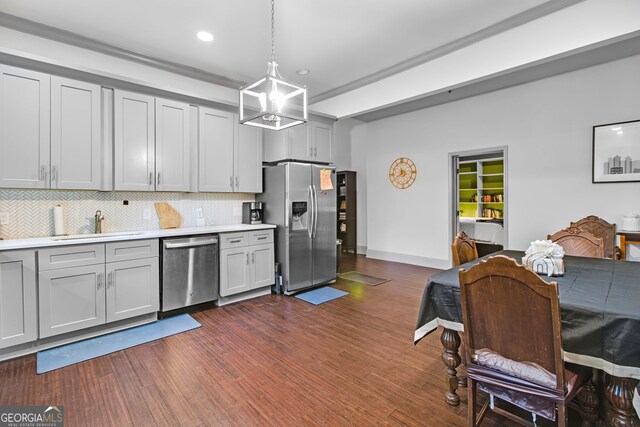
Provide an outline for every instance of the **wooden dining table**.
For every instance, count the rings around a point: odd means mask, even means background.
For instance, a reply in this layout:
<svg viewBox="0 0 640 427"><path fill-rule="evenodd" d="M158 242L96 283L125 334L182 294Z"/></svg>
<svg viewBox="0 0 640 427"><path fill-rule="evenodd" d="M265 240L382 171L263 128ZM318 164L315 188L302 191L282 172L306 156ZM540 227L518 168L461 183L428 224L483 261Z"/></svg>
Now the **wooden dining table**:
<svg viewBox="0 0 640 427"><path fill-rule="evenodd" d="M609 375L604 392L609 403L609 409L604 416L608 426L638 426L638 418L633 408L634 390L640 378L640 263L582 257L564 256L565 274L559 277L540 276L545 280L558 282L562 323L563 357L566 362L574 363L604 371ZM446 368L448 391L446 395L447 403L454 406L459 404L458 386L464 383L456 374L461 361L459 350L461 342L459 333L464 331L460 304L459 269L468 269L486 257L484 257L431 276L424 291L414 337L416 344L425 336L442 327L441 342L444 348L442 359ZM592 384L580 401L582 415L594 423L597 418L598 394ZM520 262L525 252L508 250L495 253L513 258Z"/></svg>

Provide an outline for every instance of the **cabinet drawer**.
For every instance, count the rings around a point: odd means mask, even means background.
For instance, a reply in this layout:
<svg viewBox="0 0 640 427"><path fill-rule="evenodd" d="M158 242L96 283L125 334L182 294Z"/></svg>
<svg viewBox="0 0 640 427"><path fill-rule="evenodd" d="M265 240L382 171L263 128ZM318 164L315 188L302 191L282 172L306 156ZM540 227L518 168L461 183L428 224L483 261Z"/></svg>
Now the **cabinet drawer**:
<svg viewBox="0 0 640 427"><path fill-rule="evenodd" d="M69 246L38 250L39 271L43 271L64 268L75 267L105 263L105 244L92 244L88 245Z"/></svg>
<svg viewBox="0 0 640 427"><path fill-rule="evenodd" d="M235 248L239 247L248 246L250 241L250 237L249 232L242 232L238 233L228 233L220 234L220 249Z"/></svg>
<svg viewBox="0 0 640 427"><path fill-rule="evenodd" d="M268 230L263 230L250 232L250 244L253 245L258 244L273 243L274 240L273 235L273 230L267 229Z"/></svg>
<svg viewBox="0 0 640 427"><path fill-rule="evenodd" d="M158 239L148 239L146 240L139 240L119 242L110 243L106 244L106 262L126 261L136 259L155 257L159 257L159 243Z"/></svg>

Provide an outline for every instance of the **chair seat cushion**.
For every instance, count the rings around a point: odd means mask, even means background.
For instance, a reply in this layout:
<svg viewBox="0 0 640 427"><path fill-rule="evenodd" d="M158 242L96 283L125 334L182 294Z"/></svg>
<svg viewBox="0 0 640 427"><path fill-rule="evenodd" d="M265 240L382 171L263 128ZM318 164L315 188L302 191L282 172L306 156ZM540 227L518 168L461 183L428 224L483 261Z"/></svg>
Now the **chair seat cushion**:
<svg viewBox="0 0 640 427"><path fill-rule="evenodd" d="M523 361L516 361L505 357L489 349L485 349L476 350L474 354L474 360L479 364L531 382L550 388L555 388L557 383L556 375L550 372L536 363Z"/></svg>

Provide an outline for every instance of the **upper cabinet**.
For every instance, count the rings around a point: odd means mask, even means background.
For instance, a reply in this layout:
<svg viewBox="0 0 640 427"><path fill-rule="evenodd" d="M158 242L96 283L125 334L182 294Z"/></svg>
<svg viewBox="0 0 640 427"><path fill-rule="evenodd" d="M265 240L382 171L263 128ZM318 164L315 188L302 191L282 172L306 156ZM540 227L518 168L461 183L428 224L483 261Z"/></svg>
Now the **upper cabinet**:
<svg viewBox="0 0 640 427"><path fill-rule="evenodd" d="M51 153L50 186L55 189L72 189L95 190L100 189L102 168L101 141L101 91L98 85L52 76L51 81Z"/></svg>
<svg viewBox="0 0 640 427"><path fill-rule="evenodd" d="M17 68L0 65L2 82L0 88L0 187L31 188L78 189L82 190L99 189L101 185L102 164L100 130L100 87L96 85Z"/></svg>
<svg viewBox="0 0 640 427"><path fill-rule="evenodd" d="M276 131L264 130L264 161L269 162L273 162L287 159L323 163L333 163L334 159L332 133L333 129L331 125L318 122L311 121L306 124L296 126L280 131Z"/></svg>
<svg viewBox="0 0 640 427"><path fill-rule="evenodd" d="M210 192L262 192L262 176L261 172L262 154L262 133L260 129L251 126L239 125L237 115L230 112L201 107L199 107L199 169L198 190Z"/></svg>
<svg viewBox="0 0 640 427"><path fill-rule="evenodd" d="M114 98L114 189L134 191L189 191L189 104L177 102L124 91L115 90Z"/></svg>

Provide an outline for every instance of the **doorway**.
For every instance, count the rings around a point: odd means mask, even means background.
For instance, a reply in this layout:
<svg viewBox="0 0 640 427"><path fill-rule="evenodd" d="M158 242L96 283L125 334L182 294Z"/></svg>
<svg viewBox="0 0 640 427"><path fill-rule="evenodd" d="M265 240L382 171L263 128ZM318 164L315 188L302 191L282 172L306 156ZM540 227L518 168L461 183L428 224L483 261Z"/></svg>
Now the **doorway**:
<svg viewBox="0 0 640 427"><path fill-rule="evenodd" d="M451 225L451 232L450 237L452 242L458 232L463 231L472 239L476 241L476 245L480 256L499 251L508 247L507 223L508 219L508 201L507 146L489 149L450 153L451 185L451 207L450 211Z"/></svg>

